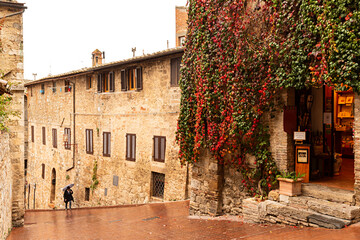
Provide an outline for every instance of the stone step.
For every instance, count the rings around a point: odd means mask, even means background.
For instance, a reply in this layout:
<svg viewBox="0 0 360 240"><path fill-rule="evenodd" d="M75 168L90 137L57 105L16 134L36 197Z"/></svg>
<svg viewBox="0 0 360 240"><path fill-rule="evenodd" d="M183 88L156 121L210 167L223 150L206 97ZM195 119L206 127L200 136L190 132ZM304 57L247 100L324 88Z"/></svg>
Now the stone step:
<svg viewBox="0 0 360 240"><path fill-rule="evenodd" d="M337 202L333 202L326 200L305 196L287 197L289 196L280 195L280 202L289 206L301 209L308 210L334 217L348 220L357 222L360 217L360 207L356 206L351 206L347 204Z"/></svg>
<svg viewBox="0 0 360 240"><path fill-rule="evenodd" d="M280 222L292 225L316 226L333 229L339 229L351 224L352 222L349 220L339 218L330 216L316 212L311 210L307 210L291 206L281 203L269 200L268 200L259 204L259 215L261 216L261 220L272 222Z"/></svg>
<svg viewBox="0 0 360 240"><path fill-rule="evenodd" d="M319 199L328 200L328 201L341 203L353 206L355 205L354 192L352 191L335 188L319 185L310 183L302 184L302 195Z"/></svg>

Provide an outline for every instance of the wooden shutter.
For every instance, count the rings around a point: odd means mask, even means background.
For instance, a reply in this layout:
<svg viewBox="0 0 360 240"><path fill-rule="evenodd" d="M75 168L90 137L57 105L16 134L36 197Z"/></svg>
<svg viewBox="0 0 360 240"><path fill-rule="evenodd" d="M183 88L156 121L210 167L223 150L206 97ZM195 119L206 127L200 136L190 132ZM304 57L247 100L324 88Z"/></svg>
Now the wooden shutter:
<svg viewBox="0 0 360 240"><path fill-rule="evenodd" d="M46 145L46 138L45 131L45 127L42 127L42 139L43 145Z"/></svg>
<svg viewBox="0 0 360 240"><path fill-rule="evenodd" d="M52 138L53 143L53 147L56 148L57 148L57 129L52 129L52 136L53 140Z"/></svg>
<svg viewBox="0 0 360 240"><path fill-rule="evenodd" d="M131 157L130 154L131 150L131 146L130 135L128 134L126 134L126 158L128 161Z"/></svg>
<svg viewBox="0 0 360 240"><path fill-rule="evenodd" d="M171 86L176 86L176 63L175 65L176 59L171 59Z"/></svg>
<svg viewBox="0 0 360 240"><path fill-rule="evenodd" d="M31 126L31 141L34 142L34 126Z"/></svg>
<svg viewBox="0 0 360 240"><path fill-rule="evenodd" d="M132 135L132 155L131 157L134 162L136 158L136 135Z"/></svg>
<svg viewBox="0 0 360 240"><path fill-rule="evenodd" d="M173 58L175 59L171 59L171 86L178 86L179 84L180 72L180 68L181 58Z"/></svg>
<svg viewBox="0 0 360 240"><path fill-rule="evenodd" d="M142 90L143 88L142 70L142 69L143 68L139 67L137 68L136 69L136 89L138 90Z"/></svg>
<svg viewBox="0 0 360 240"><path fill-rule="evenodd" d="M157 161L158 161L159 157L159 138L155 136L154 139L154 160Z"/></svg>
<svg viewBox="0 0 360 240"><path fill-rule="evenodd" d="M97 92L102 92L102 87L101 89L102 84L100 83L102 83L101 79L102 81L101 74L98 74L97 77Z"/></svg>
<svg viewBox="0 0 360 240"><path fill-rule="evenodd" d="M42 164L42 179L46 178L45 177L45 164Z"/></svg>
<svg viewBox="0 0 360 240"><path fill-rule="evenodd" d="M121 70L121 91L127 91L127 85L126 72L125 70Z"/></svg>
<svg viewBox="0 0 360 240"><path fill-rule="evenodd" d="M109 132L104 132L103 135L103 156L105 156L110 157L111 153L111 133Z"/></svg>
<svg viewBox="0 0 360 240"><path fill-rule="evenodd" d="M115 77L114 72L110 72L109 74L110 88L110 92L114 92L115 90Z"/></svg>
<svg viewBox="0 0 360 240"><path fill-rule="evenodd" d="M91 129L86 129L86 153L91 154L93 154L93 130Z"/></svg>
<svg viewBox="0 0 360 240"><path fill-rule="evenodd" d="M161 137L160 140L160 161L164 162L165 160L165 155L166 143L166 139L165 137Z"/></svg>

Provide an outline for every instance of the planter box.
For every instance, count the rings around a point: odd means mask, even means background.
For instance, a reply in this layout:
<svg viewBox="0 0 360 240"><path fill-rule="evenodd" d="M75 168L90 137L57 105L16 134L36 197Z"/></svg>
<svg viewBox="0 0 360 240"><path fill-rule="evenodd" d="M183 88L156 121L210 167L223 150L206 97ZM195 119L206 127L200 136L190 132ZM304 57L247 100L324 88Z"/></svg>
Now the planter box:
<svg viewBox="0 0 360 240"><path fill-rule="evenodd" d="M290 196L294 196L301 195L301 185L303 180L304 179L300 178L296 181L292 179L282 178L278 178L280 188L279 191L280 194Z"/></svg>

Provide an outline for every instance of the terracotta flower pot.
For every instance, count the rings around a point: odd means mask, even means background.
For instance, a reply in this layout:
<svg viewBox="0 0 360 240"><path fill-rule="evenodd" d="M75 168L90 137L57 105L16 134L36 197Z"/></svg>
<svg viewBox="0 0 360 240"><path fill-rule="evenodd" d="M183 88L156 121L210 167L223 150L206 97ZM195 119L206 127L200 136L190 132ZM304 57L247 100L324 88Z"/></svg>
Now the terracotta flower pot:
<svg viewBox="0 0 360 240"><path fill-rule="evenodd" d="M301 184L303 180L303 178L300 178L296 181L292 179L284 178L280 178L276 179L279 181L279 188L280 186L279 192L280 194L290 196L294 196L301 195Z"/></svg>

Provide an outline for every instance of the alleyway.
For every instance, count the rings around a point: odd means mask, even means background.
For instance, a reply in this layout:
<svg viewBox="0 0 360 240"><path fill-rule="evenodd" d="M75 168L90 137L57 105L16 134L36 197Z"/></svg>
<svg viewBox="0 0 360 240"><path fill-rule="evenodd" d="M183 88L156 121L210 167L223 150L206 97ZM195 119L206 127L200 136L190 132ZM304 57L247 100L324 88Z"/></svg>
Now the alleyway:
<svg viewBox="0 0 360 240"><path fill-rule="evenodd" d="M354 225L341 230L333 230L310 228L305 228L275 225L260 225L243 223L240 218L236 218L228 219L224 216L223 220L197 219L188 217L188 201L174 202L115 208L86 209L67 211L47 211L27 212L25 218L25 226L13 230L7 240L18 240L29 239L33 240L42 239L124 239L128 240L143 239L229 239L233 240L238 239L287 239L285 240L300 239L359 239L360 233L360 225Z"/></svg>

